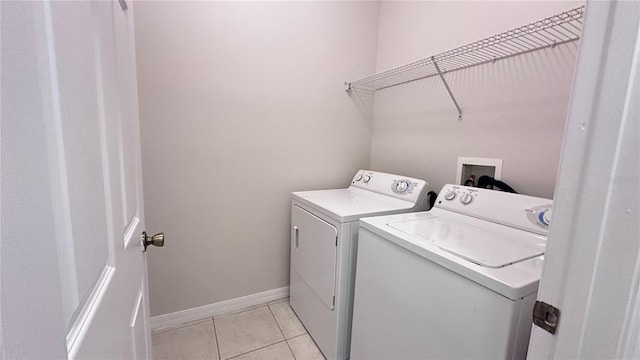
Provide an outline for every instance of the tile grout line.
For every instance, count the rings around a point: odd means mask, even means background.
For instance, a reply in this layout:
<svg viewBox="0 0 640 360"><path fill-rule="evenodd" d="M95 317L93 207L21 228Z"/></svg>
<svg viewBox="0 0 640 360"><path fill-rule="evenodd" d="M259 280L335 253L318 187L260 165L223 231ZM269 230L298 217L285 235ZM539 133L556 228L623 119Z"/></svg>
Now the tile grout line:
<svg viewBox="0 0 640 360"><path fill-rule="evenodd" d="M260 350L265 348L282 342L286 342L286 338L282 332L279 325L268 304L269 303L265 303L265 304L243 311L236 313L230 315L238 315L247 312L260 309L264 307L267 307L272 317L283 337L283 341L278 341L252 350L239 354L229 358L223 359L220 354L220 346L218 346L219 360L230 360L246 354ZM214 331L215 329L215 316L214 318ZM217 339L216 337L216 342L218 342ZM288 342L287 345L288 347ZM292 355L293 357L293 352Z"/></svg>
<svg viewBox="0 0 640 360"><path fill-rule="evenodd" d="M287 339L285 335L285 338L287 340L292 339L309 333L305 326L299 318L298 316L292 308L291 308L289 303L288 302L288 297L287 300L287 305L288 307L294 315L295 317L303 328L305 333L297 335L290 337L292 338ZM276 318L276 323L278 323L277 320ZM275 314L274 317L275 319ZM283 335L284 337L284 332Z"/></svg>
<svg viewBox="0 0 640 360"><path fill-rule="evenodd" d="M220 343L218 340L217 336L217 332L215 322L215 320L213 316L211 318L213 324L214 332L214 336L216 343L216 348L218 356L218 360L222 360L220 352Z"/></svg>
<svg viewBox="0 0 640 360"><path fill-rule="evenodd" d="M296 359L290 346L289 345L288 340L308 334L308 332L294 336L289 339L286 338L283 331L270 306L270 303L276 304L282 302L286 302L288 298L282 299L248 307L248 308L214 316L208 316L200 319L194 320L184 323L179 326L162 330L156 332L152 332L152 335L157 335L204 323L210 320L212 323L218 358L220 360L228 360L263 349L270 346L285 342L293 358ZM266 307L267 307L282 336L283 340L272 343L228 358L223 359L221 355L219 338L217 336L217 327L214 320L218 317L239 315L251 311L260 309Z"/></svg>
<svg viewBox="0 0 640 360"><path fill-rule="evenodd" d="M304 334L297 335L292 337L286 340L290 340L300 337L307 335L308 335L308 333L304 333Z"/></svg>
<svg viewBox="0 0 640 360"><path fill-rule="evenodd" d="M270 306L268 304L267 306L269 309L269 311L283 337L283 338L285 341L287 340L277 319L273 313L273 312Z"/></svg>
<svg viewBox="0 0 640 360"><path fill-rule="evenodd" d="M310 335L308 332L308 331L303 334L298 335L294 336L289 339L286 340L289 347L291 349L289 345L288 341L293 339L307 335L309 335L309 337L312 342L318 350L325 360L327 359L324 355L315 341ZM304 328L304 323L303 326ZM293 355L293 350L292 353ZM294 357L295 359L295 354ZM306 331L306 328L305 329Z"/></svg>
<svg viewBox="0 0 640 360"><path fill-rule="evenodd" d="M231 360L244 355L261 350L274 345L284 342L286 342L286 340L282 340L282 341L275 342L275 343L260 347L247 352L242 353L226 359L220 359L223 360Z"/></svg>
<svg viewBox="0 0 640 360"><path fill-rule="evenodd" d="M292 309L289 303L289 308L290 308L292 312L295 316L298 321L302 326L305 331L305 334L307 334L309 334L308 328L307 330L306 327L302 322L297 314L293 308ZM297 335L291 338L297 337L303 335L305 335L303 334L299 335Z"/></svg>
<svg viewBox="0 0 640 360"><path fill-rule="evenodd" d="M295 360L295 355L291 348L289 343L288 341L305 335L309 335L309 337L318 350L326 360L326 359L315 342L315 341L310 335L306 327L300 320L298 316L295 312L290 306L288 299L287 301L288 305L291 310L296 318L300 323L305 331L305 333L294 336L288 339L285 336L285 342L286 340L287 344ZM277 320L276 318L276 322L277 324ZM275 314L274 317L275 319Z"/></svg>
<svg viewBox="0 0 640 360"><path fill-rule="evenodd" d="M323 358L323 359L327 360L327 358L322 351L314 339L310 336L309 337L310 339L313 343L320 354Z"/></svg>
<svg viewBox="0 0 640 360"><path fill-rule="evenodd" d="M286 340L289 347L291 351L288 341L290 340L301 337L307 335L309 335L309 337L313 344L318 350L324 359L327 360L327 359L319 348L315 341L308 333L304 333L304 334L297 335ZM293 355L293 351L290 352L292 352ZM295 354L294 357L295 359Z"/></svg>
<svg viewBox="0 0 640 360"><path fill-rule="evenodd" d="M294 360L298 360L297 359L294 353L291 348L289 343L288 340L285 340L285 342L291 354L294 359Z"/></svg>
<svg viewBox="0 0 640 360"><path fill-rule="evenodd" d="M284 334L277 319L270 306L268 305L269 310L277 325L282 335L283 335L284 341L286 344L294 360L296 360L295 354L293 352L288 342L288 340Z"/></svg>

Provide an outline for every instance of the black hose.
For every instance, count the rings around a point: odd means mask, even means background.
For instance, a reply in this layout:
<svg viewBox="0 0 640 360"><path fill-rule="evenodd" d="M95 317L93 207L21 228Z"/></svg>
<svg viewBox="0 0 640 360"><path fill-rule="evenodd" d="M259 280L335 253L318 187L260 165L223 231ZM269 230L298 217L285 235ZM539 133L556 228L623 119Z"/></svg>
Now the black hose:
<svg viewBox="0 0 640 360"><path fill-rule="evenodd" d="M429 191L427 194L429 203L429 209L431 209L434 205L438 195L437 193L433 191Z"/></svg>
<svg viewBox="0 0 640 360"><path fill-rule="evenodd" d="M505 192L514 193L518 194L514 189L507 184L499 180L498 180L486 175L482 175L478 180L477 187L482 188L488 188L493 189L494 186L501 190Z"/></svg>

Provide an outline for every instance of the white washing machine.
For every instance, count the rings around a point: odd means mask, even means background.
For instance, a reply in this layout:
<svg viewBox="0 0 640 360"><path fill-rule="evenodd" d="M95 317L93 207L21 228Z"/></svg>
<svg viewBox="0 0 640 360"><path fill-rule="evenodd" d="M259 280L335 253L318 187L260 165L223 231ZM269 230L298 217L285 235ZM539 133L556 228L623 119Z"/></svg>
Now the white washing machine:
<svg viewBox="0 0 640 360"><path fill-rule="evenodd" d="M541 275L551 213L552 201L547 199L454 185L445 185L431 211L361 219L360 225L351 350L351 359L525 359L532 323L532 312Z"/></svg>
<svg viewBox="0 0 640 360"><path fill-rule="evenodd" d="M353 299L353 287L358 234L358 221L361 217L424 210L428 204L425 194L427 181L396 175L362 170L357 172L348 188L342 189L296 192L292 194L290 298L290 304L323 354L328 359L347 359L349 355L350 336Z"/></svg>

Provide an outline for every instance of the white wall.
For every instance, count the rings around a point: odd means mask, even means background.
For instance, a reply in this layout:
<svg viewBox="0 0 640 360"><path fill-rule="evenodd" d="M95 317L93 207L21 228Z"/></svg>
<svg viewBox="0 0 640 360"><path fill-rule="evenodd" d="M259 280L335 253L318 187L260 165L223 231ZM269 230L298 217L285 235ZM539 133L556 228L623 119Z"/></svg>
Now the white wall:
<svg viewBox="0 0 640 360"><path fill-rule="evenodd" d="M499 158L504 160L502 179L521 193L552 198L554 188L578 43L573 43L445 75L463 111L464 120L457 121L457 113L440 79L436 77L376 92L371 157L371 169L408 175L429 180L432 190L439 191L442 185L455 181L457 158L461 156ZM376 71L382 71L475 41L580 5L580 2L486 2L480 1L442 2L382 2L380 10Z"/></svg>
<svg viewBox="0 0 640 360"><path fill-rule="evenodd" d="M285 286L289 283L289 200L291 191L346 186L357 169L369 167L371 125L344 91L344 81L365 76L375 71L377 27L379 4L372 2L303 2L297 3L181 2L135 2L136 33L146 221L148 232L165 231L167 238L165 249L153 248L148 252L151 308L152 315L164 314Z"/></svg>

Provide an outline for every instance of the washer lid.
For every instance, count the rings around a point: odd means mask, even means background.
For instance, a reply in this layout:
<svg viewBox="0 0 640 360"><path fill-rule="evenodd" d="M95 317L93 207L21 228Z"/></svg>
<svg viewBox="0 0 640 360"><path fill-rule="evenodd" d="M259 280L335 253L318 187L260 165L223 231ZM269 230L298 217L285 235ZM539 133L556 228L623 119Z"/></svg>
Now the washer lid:
<svg viewBox="0 0 640 360"><path fill-rule="evenodd" d="M389 223L388 226L425 240L445 251L481 266L492 268L499 268L544 254L546 245L544 240L534 234L509 235L489 229L490 223L488 227L482 227L445 217L437 217Z"/></svg>

